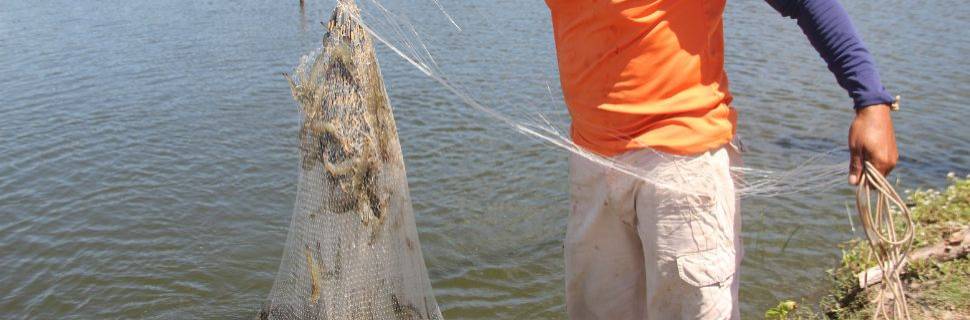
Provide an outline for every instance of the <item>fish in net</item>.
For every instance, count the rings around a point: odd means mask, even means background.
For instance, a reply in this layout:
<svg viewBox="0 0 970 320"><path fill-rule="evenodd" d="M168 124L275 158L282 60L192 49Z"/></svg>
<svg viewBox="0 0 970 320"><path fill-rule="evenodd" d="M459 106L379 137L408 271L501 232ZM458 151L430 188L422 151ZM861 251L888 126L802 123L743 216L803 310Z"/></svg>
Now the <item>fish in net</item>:
<svg viewBox="0 0 970 320"><path fill-rule="evenodd" d="M256 319L442 319L441 313L433 295L419 243L396 126L371 39L361 24L359 10L352 0L339 0L329 21L320 51L304 57L292 76L286 76L303 117L299 132L301 157L297 196L281 264L270 294L257 315Z"/></svg>

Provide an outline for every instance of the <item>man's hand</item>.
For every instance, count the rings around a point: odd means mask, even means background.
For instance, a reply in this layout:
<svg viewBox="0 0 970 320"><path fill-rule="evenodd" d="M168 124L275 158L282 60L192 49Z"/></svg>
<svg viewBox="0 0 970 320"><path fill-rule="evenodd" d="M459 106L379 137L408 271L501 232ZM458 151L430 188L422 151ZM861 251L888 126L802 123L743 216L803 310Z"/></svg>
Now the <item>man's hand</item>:
<svg viewBox="0 0 970 320"><path fill-rule="evenodd" d="M849 183L854 185L859 183L865 161L871 162L883 175L888 175L897 163L898 155L889 105L882 104L865 107L856 111L856 116L850 127L848 143L851 155L849 179Z"/></svg>

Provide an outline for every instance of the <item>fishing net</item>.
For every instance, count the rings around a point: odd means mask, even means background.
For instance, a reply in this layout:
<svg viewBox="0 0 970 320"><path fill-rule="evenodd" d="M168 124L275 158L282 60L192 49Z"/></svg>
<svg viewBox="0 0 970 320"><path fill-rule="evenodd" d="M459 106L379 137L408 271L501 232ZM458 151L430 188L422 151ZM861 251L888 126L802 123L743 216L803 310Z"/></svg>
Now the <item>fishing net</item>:
<svg viewBox="0 0 970 320"><path fill-rule="evenodd" d="M304 57L289 83L303 115L300 133L301 162L297 197L282 261L271 293L258 314L258 319L438 319L442 317L431 289L418 239L398 136L373 45L379 42L388 53L402 59L392 67L411 66L414 70L395 70L397 75L416 70L435 83L436 96L447 96L452 100L444 103L458 115L472 113L555 148L638 178L656 187L688 194L707 191L684 187L712 185L705 173L680 170L681 177L659 176L653 168L624 161L622 157L607 158L578 147L567 135L570 120L558 89L553 49L533 47L551 42L519 40L530 36L498 20L525 5L518 2L497 2L486 7L475 2L447 3L459 10L447 10L439 1L385 0L361 0L359 10L353 0L338 0L320 49ZM774 196L819 192L842 183L848 162L835 160L845 152L837 149L812 154L778 169L731 167L739 197ZM690 158L646 150L670 163L689 162ZM546 10L529 10L518 14L523 19L548 19ZM543 55L528 55L523 52L547 52ZM676 183L687 179L693 183Z"/></svg>
<svg viewBox="0 0 970 320"><path fill-rule="evenodd" d="M304 57L293 78L288 77L294 98L299 104L303 118L299 136L301 158L297 196L281 266L269 296L256 319L440 319L441 315L431 289L419 243L396 127L371 40L359 24L359 11L353 2L341 0L330 18L320 51Z"/></svg>
<svg viewBox="0 0 970 320"><path fill-rule="evenodd" d="M517 2L500 2L487 5L450 1L448 10L440 1L376 0L361 0L364 28L379 42L418 71L437 83L437 87L474 112L488 117L518 133L531 137L560 150L583 157L595 163L638 178L652 185L688 194L697 191L684 189L683 185L659 179L652 168L639 166L617 157L605 157L582 148L573 141L568 133L571 122L584 120L569 117L560 93L553 48L536 48L543 43L552 46L551 41L530 41L531 37L551 37L551 32L524 30L502 19L511 19L509 12L520 10L514 15L521 19L549 20L547 9L524 12L524 4ZM843 183L848 161L836 159L847 154L843 148L814 151L803 158L779 168L760 168L737 166L731 168L739 197L771 197L823 191ZM691 158L648 149L638 152L654 152L653 156L676 162L688 162ZM685 172L685 178L694 179L705 176L704 172ZM604 134L621 135L610 128L601 128ZM535 52L543 52L548 61L536 56ZM695 184L710 184L698 180ZM524 70L523 65L534 66Z"/></svg>

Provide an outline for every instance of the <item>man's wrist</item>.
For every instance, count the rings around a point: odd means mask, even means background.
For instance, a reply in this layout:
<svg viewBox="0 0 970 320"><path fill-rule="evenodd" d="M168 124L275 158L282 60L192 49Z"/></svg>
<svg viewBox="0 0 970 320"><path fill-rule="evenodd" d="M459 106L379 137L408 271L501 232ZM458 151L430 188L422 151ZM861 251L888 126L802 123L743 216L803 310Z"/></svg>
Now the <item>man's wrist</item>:
<svg viewBox="0 0 970 320"><path fill-rule="evenodd" d="M848 88L849 94L853 100L853 107L857 109L880 104L888 104L890 105L895 102L895 99L876 79L867 84L857 84L860 86L856 88ZM873 69L871 72L874 74L877 72Z"/></svg>
<svg viewBox="0 0 970 320"><path fill-rule="evenodd" d="M881 113L885 113L887 114L894 109L890 104L884 103L880 103L878 104L874 104L861 107L855 109L857 117L864 114Z"/></svg>

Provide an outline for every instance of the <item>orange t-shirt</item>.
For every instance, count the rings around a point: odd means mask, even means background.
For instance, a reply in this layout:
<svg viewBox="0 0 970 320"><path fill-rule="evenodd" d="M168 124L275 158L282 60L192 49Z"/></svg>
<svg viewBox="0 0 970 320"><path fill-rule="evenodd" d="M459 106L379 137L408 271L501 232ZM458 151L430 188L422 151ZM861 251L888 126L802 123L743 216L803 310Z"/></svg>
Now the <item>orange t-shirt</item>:
<svg viewBox="0 0 970 320"><path fill-rule="evenodd" d="M719 147L730 141L734 134L736 123L736 112L729 105L732 98L728 90L728 82L723 66L723 47L722 14L726 0L666 0L646 1L624 0L545 0L551 12L559 63L561 82L565 100L573 120L571 131L574 142L591 151L608 156L639 148L652 148L665 152L684 155L699 153Z"/></svg>

